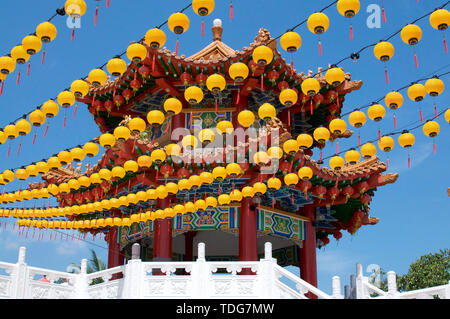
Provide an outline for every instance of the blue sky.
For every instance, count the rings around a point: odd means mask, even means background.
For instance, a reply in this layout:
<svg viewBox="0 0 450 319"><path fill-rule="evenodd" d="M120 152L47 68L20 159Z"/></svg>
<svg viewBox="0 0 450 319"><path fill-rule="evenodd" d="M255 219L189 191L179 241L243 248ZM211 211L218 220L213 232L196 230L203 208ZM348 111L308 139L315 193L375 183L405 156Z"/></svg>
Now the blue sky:
<svg viewBox="0 0 450 319"><path fill-rule="evenodd" d="M378 189L371 204L371 215L381 218L377 226L365 226L352 236L346 232L338 243L332 238L330 244L318 251L319 288L331 293L331 277L339 274L344 284L348 284L350 274L355 272L355 263L360 262L366 267L370 264L377 264L386 270L392 270L402 274L407 272L409 264L422 255L449 247L449 199L446 192L449 178L450 135L447 123L440 117L441 132L437 138L437 155L432 155L432 141L419 130L414 131L416 142L411 152L412 167L407 169L407 152L397 144L389 154L390 164L389 172L397 172L401 175L396 183ZM187 1L151 2L142 0L126 1L111 0L111 7L106 10L106 1L101 1L98 25L94 27L95 0L87 0L88 10L82 21L81 29L76 30L75 41L71 41L71 30L66 27L66 18L57 16L53 21L58 29L57 39L46 46L46 58L44 66L40 64L41 52L32 58L31 75L27 78L25 65L21 67L22 73L20 86L15 85L17 70L7 79L0 103L3 114L0 121L2 127L56 95L72 82L126 49L130 42L141 38L147 30L160 24L172 13L186 6ZM272 36L278 36L315 11L324 7L332 1L252 0L234 1L234 21L229 20L229 1L216 1L216 10L205 19L205 38L201 37L201 18L190 9L186 12L191 19L190 30L180 38L180 54L190 55L209 44L213 38L210 29L213 19L222 18L224 27L223 42L238 51L251 43L261 27L268 29ZM350 41L348 20L338 14L334 6L325 11L331 22L330 28L322 37L323 55L319 58L316 36L310 33L305 24L296 30L303 38L302 48L294 55L296 71L315 71L321 66L325 68L364 46L378 41L445 2L432 0L426 1L405 0L385 1L387 23L373 30L367 27L367 6L382 2L362 0L360 13L353 19L354 41ZM405 86L417 79L450 71L449 54L444 53L441 32L432 29L426 17L417 24L423 29L423 37L416 49L420 68L415 68L412 48L402 42L398 34L391 41L396 49L394 57L388 64L390 83L385 84L383 64L374 58L371 48L365 51L358 62L346 61L339 65L356 80L363 80L363 87L347 97L343 112L350 112L359 105L365 105L393 90ZM18 140L12 143L11 156L7 158L8 143L0 146L0 171L47 158L69 146L83 144L100 133L85 105L80 104L74 120L69 113L66 129L62 129L64 119L61 115L52 120L46 138L42 138L44 128L37 130L37 143L32 145L33 133L22 139L21 156L17 156ZM28 247L27 260L30 265L64 271L67 265L89 256L88 248L94 248L103 260L107 259L106 242L97 240L82 242L48 241L48 234L45 240L25 240L9 227L5 230L2 224L0 232L0 261L15 262L20 245ZM2 54L6 54L41 22L49 18L57 7L63 6L64 1L42 1L38 4L30 0L23 2L4 1L0 4L1 12L8 12L0 21ZM406 98L406 91L402 91L406 103L396 112L399 129L419 120L418 106ZM362 141L376 139L378 126L369 121L361 131ZM447 89L436 100L439 110L443 110L449 98L450 76L442 77ZM382 133L394 131L392 113L389 109L381 125ZM434 115L432 99L428 96L422 104L425 119ZM341 150L357 145L357 135L340 143ZM174 50L176 38L165 26L163 30L168 34L167 48ZM324 152L325 156L333 155L336 145L329 145ZM7 187L7 191L13 191L24 185L13 183ZM386 160L386 154L379 152L381 160ZM288 62L291 55L283 53ZM313 158L318 159L317 151Z"/></svg>

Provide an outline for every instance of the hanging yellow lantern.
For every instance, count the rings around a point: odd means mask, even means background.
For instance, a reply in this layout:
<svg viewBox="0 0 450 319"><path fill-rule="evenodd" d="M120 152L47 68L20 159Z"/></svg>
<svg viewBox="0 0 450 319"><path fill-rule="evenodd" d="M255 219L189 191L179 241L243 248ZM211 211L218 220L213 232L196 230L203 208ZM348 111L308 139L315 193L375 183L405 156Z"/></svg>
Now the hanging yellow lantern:
<svg viewBox="0 0 450 319"><path fill-rule="evenodd" d="M168 195L168 193L166 187L162 185L161 185L156 188L156 192L158 196L159 199L163 199L167 197Z"/></svg>
<svg viewBox="0 0 450 319"><path fill-rule="evenodd" d="M338 156L334 156L330 159L329 163L330 167L335 170L341 170L344 165L344 159L342 157Z"/></svg>
<svg viewBox="0 0 450 319"><path fill-rule="evenodd" d="M186 32L189 28L190 24L189 19L186 15L180 12L178 12L171 15L168 20L168 26L170 30L174 33L178 35L183 33Z"/></svg>
<svg viewBox="0 0 450 319"><path fill-rule="evenodd" d="M226 81L224 77L222 75L218 74L213 74L209 76L206 81L206 85L209 90L215 94L217 94L225 89L226 85Z"/></svg>
<svg viewBox="0 0 450 319"><path fill-rule="evenodd" d="M239 164L235 163L231 163L226 166L226 169L227 173L230 177L234 178L240 175L241 173L241 168Z"/></svg>
<svg viewBox="0 0 450 319"><path fill-rule="evenodd" d="M91 174L89 178L90 178L90 181L92 185L100 185L102 181L99 173L94 173L92 174Z"/></svg>
<svg viewBox="0 0 450 319"><path fill-rule="evenodd" d="M72 82L70 90L72 91L76 98L80 98L87 95L89 92L89 85L86 81L82 80L74 80L76 81Z"/></svg>
<svg viewBox="0 0 450 319"><path fill-rule="evenodd" d="M217 207L217 205L218 203L216 198L210 196L205 199L206 207L207 209L211 209Z"/></svg>
<svg viewBox="0 0 450 319"><path fill-rule="evenodd" d="M275 191L281 188L281 180L275 177L274 177L267 179L267 184L268 188L272 191Z"/></svg>
<svg viewBox="0 0 450 319"><path fill-rule="evenodd" d="M347 151L345 155L345 161L350 164L353 165L360 161L360 153L354 149L350 149L352 150Z"/></svg>
<svg viewBox="0 0 450 319"><path fill-rule="evenodd" d="M231 64L228 71L230 76L235 82L239 82L238 83L243 81L248 77L249 73L249 69L247 65L241 62Z"/></svg>
<svg viewBox="0 0 450 319"><path fill-rule="evenodd" d="M81 187L85 187L86 188L90 186L91 184L90 178L86 176L80 176L78 179L78 183L79 183Z"/></svg>
<svg viewBox="0 0 450 319"><path fill-rule="evenodd" d="M215 140L215 135L212 129L204 129L199 132L199 139L205 146Z"/></svg>
<svg viewBox="0 0 450 319"><path fill-rule="evenodd" d="M67 184L68 184L70 190L74 190L75 191L79 189L80 187L80 186L79 182L75 179L70 179L72 180L69 180Z"/></svg>
<svg viewBox="0 0 450 319"><path fill-rule="evenodd" d="M385 109L382 105L378 104L374 104L370 106L367 113L368 113L369 118L374 121L377 122L381 121L384 117L386 113Z"/></svg>
<svg viewBox="0 0 450 319"><path fill-rule="evenodd" d="M116 178L117 179L122 179L126 174L126 172L124 168L120 166L114 166L111 171L112 177Z"/></svg>
<svg viewBox="0 0 450 319"><path fill-rule="evenodd" d="M91 142L87 142L83 147L83 149L86 155L91 158L97 155L99 151L99 146L95 143Z"/></svg>
<svg viewBox="0 0 450 319"><path fill-rule="evenodd" d="M159 165L166 160L166 154L163 149L159 149L152 151L151 156L151 160L157 164L158 165Z"/></svg>
<svg viewBox="0 0 450 319"><path fill-rule="evenodd" d="M214 179L217 179L218 181L222 181L226 178L227 174L226 168L219 166L217 167L215 167L212 172Z"/></svg>
<svg viewBox="0 0 450 319"><path fill-rule="evenodd" d="M263 166L269 163L270 159L267 153L263 151L258 151L260 152L256 152L253 157L253 160L256 165Z"/></svg>
<svg viewBox="0 0 450 319"><path fill-rule="evenodd" d="M431 137L435 137L440 131L440 127L438 123L434 121L428 121L424 124L423 128L423 131L426 136Z"/></svg>
<svg viewBox="0 0 450 319"><path fill-rule="evenodd" d="M306 181L311 179L313 175L313 173L312 169L307 166L303 166L305 167L300 168L297 175L301 180Z"/></svg>
<svg viewBox="0 0 450 319"><path fill-rule="evenodd" d="M238 115L238 121L241 126L246 127L246 128L251 126L254 123L255 119L254 113L248 110L243 110L245 111L241 111Z"/></svg>
<svg viewBox="0 0 450 319"><path fill-rule="evenodd" d="M211 184L213 182L214 178L212 174L213 173L207 172L202 172L200 175L201 182L204 184Z"/></svg>
<svg viewBox="0 0 450 319"><path fill-rule="evenodd" d="M319 127L314 130L313 135L315 140L320 143L325 143L330 137L330 132L327 128L323 127Z"/></svg>
<svg viewBox="0 0 450 319"><path fill-rule="evenodd" d="M22 45L29 55L33 55L40 51L42 47L42 43L40 39L35 35L28 35L30 36L26 36L22 41Z"/></svg>
<svg viewBox="0 0 450 319"><path fill-rule="evenodd" d="M128 173L134 173L138 171L138 165L136 161L130 160L124 163L123 167L127 174Z"/></svg>
<svg viewBox="0 0 450 319"><path fill-rule="evenodd" d="M48 172L49 170L48 164L46 162L40 161L41 162L36 163L36 169L39 174L44 174Z"/></svg>
<svg viewBox="0 0 450 319"><path fill-rule="evenodd" d="M186 100L189 104L194 105L198 104L203 100L204 96L202 89L196 86L189 86L185 91L184 96Z"/></svg>
<svg viewBox="0 0 450 319"><path fill-rule="evenodd" d="M110 170L105 168L102 168L98 173L102 181L107 181L111 180L112 176L112 174Z"/></svg>
<svg viewBox="0 0 450 319"><path fill-rule="evenodd" d="M28 175L25 169L21 168L21 169L16 170L15 175L19 180L24 180L28 178Z"/></svg>
<svg viewBox="0 0 450 319"><path fill-rule="evenodd" d="M394 145L394 140L389 136L384 136L379 140L378 144L379 148L385 152L388 152L393 149Z"/></svg>
<svg viewBox="0 0 450 319"><path fill-rule="evenodd" d="M175 115L179 114L182 110L182 105L181 101L176 98L168 98L164 103L164 108L165 112L167 112L169 116Z"/></svg>
<svg viewBox="0 0 450 319"><path fill-rule="evenodd" d="M70 191L69 185L66 183L62 183L58 185L59 190L59 194L60 193L64 195L68 194Z"/></svg>
<svg viewBox="0 0 450 319"><path fill-rule="evenodd" d="M273 146L268 149L267 154L270 159L280 159L282 158L284 153L283 154L283 149L277 146Z"/></svg>
<svg viewBox="0 0 450 319"><path fill-rule="evenodd" d="M302 92L306 95L311 96L309 97L316 95L320 90L320 84L318 80L314 78L308 78L304 80L301 85Z"/></svg>
<svg viewBox="0 0 450 319"><path fill-rule="evenodd" d="M146 123L143 119L139 117L134 117L136 118L131 119L129 123L128 122L128 126L132 133L137 134L139 134L143 132L146 128Z"/></svg>
<svg viewBox="0 0 450 319"><path fill-rule="evenodd" d="M443 31L447 29L449 24L450 24L450 13L448 10L444 9L437 9L429 16L430 25L437 30Z"/></svg>
<svg viewBox="0 0 450 319"><path fill-rule="evenodd" d="M268 103L264 103L264 104L260 106L258 110L258 114L259 118L267 122L269 122L275 117L277 113L275 108L272 104Z"/></svg>
<svg viewBox="0 0 450 319"><path fill-rule="evenodd" d="M30 133L32 128L31 124L25 119L21 119L15 124L16 128L17 131L20 136L24 136Z"/></svg>
<svg viewBox="0 0 450 319"><path fill-rule="evenodd" d="M423 100L426 95L426 89L424 85L417 83L415 83L408 88L408 96L412 101L419 102Z"/></svg>
<svg viewBox="0 0 450 319"><path fill-rule="evenodd" d="M181 155L181 147L177 144L170 144L166 146L166 152L167 156L176 157Z"/></svg>
<svg viewBox="0 0 450 319"><path fill-rule="evenodd" d="M293 105L297 103L298 99L298 95L296 91L291 89L286 89L282 90L279 96L280 103L287 107L291 107Z"/></svg>
<svg viewBox="0 0 450 319"><path fill-rule="evenodd" d="M192 3L192 7L195 13L196 13L201 16L205 16L213 12L214 8L215 8L215 4L214 0L193 0Z"/></svg>
<svg viewBox="0 0 450 319"><path fill-rule="evenodd" d="M444 84L442 80L441 80L436 76L435 76L432 78L427 80L425 84L425 88L427 92L430 96L435 97L441 94L444 90L445 85Z"/></svg>
<svg viewBox="0 0 450 319"><path fill-rule="evenodd" d="M58 155L58 159L62 165L66 165L72 162L72 155L67 151L61 151Z"/></svg>
<svg viewBox="0 0 450 319"><path fill-rule="evenodd" d="M100 135L99 141L100 145L106 149L109 149L115 145L116 141L116 139L114 135L107 133Z"/></svg>
<svg viewBox="0 0 450 319"><path fill-rule="evenodd" d="M37 26L36 33L39 39L40 38L43 43L48 43L52 41L56 38L57 32L57 30L55 26L51 23L47 21L45 21Z"/></svg>
<svg viewBox="0 0 450 319"><path fill-rule="evenodd" d="M163 124L165 119L165 117L164 113L158 110L151 110L147 115L147 120L151 126L152 125L153 127L157 127Z"/></svg>
<svg viewBox="0 0 450 319"><path fill-rule="evenodd" d="M106 72L101 69L95 69L91 71L90 72L88 76L88 80L94 87L98 87L102 86L106 83L107 79L107 75Z"/></svg>
<svg viewBox="0 0 450 319"><path fill-rule="evenodd" d="M110 74L116 77L121 76L127 70L127 66L125 61L122 59L118 57L117 57L108 61L107 65L107 69Z"/></svg>
<svg viewBox="0 0 450 319"><path fill-rule="evenodd" d="M284 33L280 39L280 44L282 48L286 51L291 53L295 52L301 47L302 41L301 36L297 33L293 31L289 31L285 33Z"/></svg>
<svg viewBox="0 0 450 319"><path fill-rule="evenodd" d="M151 157L146 155L141 155L143 156L139 156L137 160L138 166L144 169L148 169L152 165L152 161Z"/></svg>
<svg viewBox="0 0 450 319"><path fill-rule="evenodd" d="M194 204L196 208L196 210L200 211L201 212L205 210L206 208L206 202L204 200L200 199L198 200L196 200Z"/></svg>
<svg viewBox="0 0 450 319"><path fill-rule="evenodd" d="M198 145L198 141L196 137L193 135L188 135L184 137L183 136L182 143L183 148L188 149L186 150L191 150L195 149Z"/></svg>
<svg viewBox="0 0 450 319"><path fill-rule="evenodd" d="M320 12L317 12L310 15L307 21L307 25L310 32L314 33L319 35L327 31L330 23L328 17L324 13Z"/></svg>
<svg viewBox="0 0 450 319"><path fill-rule="evenodd" d="M58 103L64 108L68 108L72 106L75 102L75 96L73 92L69 91L64 91L60 93L57 98Z"/></svg>
<svg viewBox="0 0 450 319"><path fill-rule="evenodd" d="M190 184L192 189L195 190L199 189L201 187L202 183L200 176L196 175L191 175L188 180Z"/></svg>
<svg viewBox="0 0 450 319"><path fill-rule="evenodd" d="M11 73L15 70L16 66L14 59L9 56L2 56L4 57L0 57L0 70L3 75L7 75Z"/></svg>
<svg viewBox="0 0 450 319"><path fill-rule="evenodd" d="M38 127L45 123L46 118L44 114L40 109L37 109L35 110L29 114L29 119L31 123L33 126Z"/></svg>
<svg viewBox="0 0 450 319"><path fill-rule="evenodd" d="M253 187L256 196L261 196L265 194L267 190L267 186L263 183L262 182L258 182L254 184Z"/></svg>
<svg viewBox="0 0 450 319"><path fill-rule="evenodd" d="M346 122L343 120L338 118L332 120L329 125L329 129L333 134L338 135L342 134L346 131L347 125L346 127Z"/></svg>
<svg viewBox="0 0 450 319"><path fill-rule="evenodd" d="M376 147L371 143L365 143L361 148L361 153L364 159L369 159L374 156L376 155Z"/></svg>
<svg viewBox="0 0 450 319"><path fill-rule="evenodd" d="M47 118L52 118L58 114L59 112L59 108L58 104L55 101L51 100L47 100L42 106L42 111Z"/></svg>
<svg viewBox="0 0 450 319"><path fill-rule="evenodd" d="M49 169L54 170L56 170L61 167L62 164L61 163L58 157L50 157L47 162Z"/></svg>
<svg viewBox="0 0 450 319"><path fill-rule="evenodd" d="M358 111L353 111L349 116L349 123L353 126L357 128L359 128L363 126L366 122L366 116L364 112L356 110Z"/></svg>
<svg viewBox="0 0 450 319"><path fill-rule="evenodd" d="M283 146L283 150L288 154L292 156L296 154L297 153L299 149L299 145L297 141L293 139L291 139L284 142Z"/></svg>
<svg viewBox="0 0 450 319"><path fill-rule="evenodd" d="M338 0L337 3L337 9L340 14L348 18L354 17L359 11L360 9L360 5L359 0Z"/></svg>
<svg viewBox="0 0 450 319"><path fill-rule="evenodd" d="M186 192L190 190L191 186L191 185L188 179L180 179L178 182L178 189L181 191Z"/></svg>
<svg viewBox="0 0 450 319"><path fill-rule="evenodd" d="M115 138L119 141L122 142L124 142L129 139L129 138L131 134L130 130L127 127L123 126L119 126L115 128L113 133Z"/></svg>
<svg viewBox="0 0 450 319"><path fill-rule="evenodd" d="M147 49L144 45L137 43L132 43L127 49L127 57L132 61L137 64L144 60L147 56Z"/></svg>
<svg viewBox="0 0 450 319"><path fill-rule="evenodd" d="M256 47L253 52L253 61L257 63L257 64L261 66L265 66L271 63L273 59L274 55L272 49L266 46L262 45Z"/></svg>
<svg viewBox="0 0 450 319"><path fill-rule="evenodd" d="M169 194L170 195L174 195L178 193L178 185L172 182L170 182L166 184L166 188Z"/></svg>
<svg viewBox="0 0 450 319"><path fill-rule="evenodd" d="M70 153L72 157L73 161L77 162L81 162L85 157L86 154L82 148L76 147L71 150Z"/></svg>
<svg viewBox="0 0 450 319"><path fill-rule="evenodd" d="M447 109L447 110L444 115L445 119L447 122L448 123L450 123L450 109Z"/></svg>
<svg viewBox="0 0 450 319"><path fill-rule="evenodd" d="M85 14L87 7L87 6L84 0L67 0L64 7L66 14L67 14L73 19L79 18Z"/></svg>
<svg viewBox="0 0 450 319"><path fill-rule="evenodd" d="M413 134L409 133L410 132L406 130L405 129L399 137L398 140L400 146L405 148L409 148L413 146L415 142L415 138Z"/></svg>
<svg viewBox="0 0 450 319"><path fill-rule="evenodd" d="M149 30L148 30L145 36L145 40L144 40L147 45L148 46L155 50L161 48L165 44L166 40L166 36L164 32L160 29L158 28L154 28Z"/></svg>
<svg viewBox="0 0 450 319"><path fill-rule="evenodd" d="M238 189L234 189L230 194L230 202L233 203L237 203L241 202L243 197L242 193Z"/></svg>
<svg viewBox="0 0 450 319"><path fill-rule="evenodd" d="M18 134L18 132L15 125L11 124L8 124L4 129L4 133L7 137L7 138L11 140L17 138Z"/></svg>
<svg viewBox="0 0 450 319"><path fill-rule="evenodd" d="M422 31L420 27L414 24L407 24L401 31L401 37L403 41L407 44L411 45L415 45L421 40L422 36Z"/></svg>
<svg viewBox="0 0 450 319"><path fill-rule="evenodd" d="M287 186L293 186L299 183L299 178L297 174L293 173L288 173L290 174L286 174L284 178L284 181Z"/></svg>
<svg viewBox="0 0 450 319"><path fill-rule="evenodd" d="M185 207L186 213L191 213L195 212L196 208L197 207L193 204L195 203L190 202L186 202Z"/></svg>
<svg viewBox="0 0 450 319"><path fill-rule="evenodd" d="M327 72L326 71L325 78L328 84L333 86L337 86L341 84L341 83L345 81L345 75L344 71L336 66L332 66Z"/></svg>
<svg viewBox="0 0 450 319"><path fill-rule="evenodd" d="M313 144L314 141L311 135L302 133L304 134L297 135L297 142L300 149L304 150L310 148Z"/></svg>
<svg viewBox="0 0 450 319"><path fill-rule="evenodd" d="M395 51L394 47L390 42L384 41L380 41L374 48L374 54L376 58L383 62L386 62L390 60L393 56Z"/></svg>
<svg viewBox="0 0 450 319"><path fill-rule="evenodd" d="M403 104L403 97L399 92L395 91L388 93L385 97L385 102L388 107L393 110L400 108Z"/></svg>
<svg viewBox="0 0 450 319"><path fill-rule="evenodd" d="M219 134L225 135L228 134L232 134L232 133L234 129L233 125L230 121L222 120L217 124L216 129L218 130Z"/></svg>
<svg viewBox="0 0 450 319"><path fill-rule="evenodd" d="M13 60L14 61L18 64L21 65L25 63L29 60L30 56L23 47L22 45L17 45L19 46L15 46L11 51L10 55Z"/></svg>

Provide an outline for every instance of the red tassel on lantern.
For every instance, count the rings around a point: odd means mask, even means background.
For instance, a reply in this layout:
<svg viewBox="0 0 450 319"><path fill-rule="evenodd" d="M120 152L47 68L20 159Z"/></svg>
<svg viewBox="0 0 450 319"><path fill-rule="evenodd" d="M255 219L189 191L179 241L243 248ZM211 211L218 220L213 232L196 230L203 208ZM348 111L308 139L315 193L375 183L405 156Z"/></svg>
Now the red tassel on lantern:
<svg viewBox="0 0 450 319"><path fill-rule="evenodd" d="M177 39L176 44L176 48L175 53L177 57L178 55L179 43L179 39Z"/></svg>
<svg viewBox="0 0 450 319"><path fill-rule="evenodd" d="M204 20L202 20L201 30L202 38L204 35Z"/></svg>
<svg viewBox="0 0 450 319"><path fill-rule="evenodd" d="M436 153L436 144L434 141L433 146L433 155L437 154Z"/></svg>
<svg viewBox="0 0 450 319"><path fill-rule="evenodd" d="M230 19L233 20L233 5L231 0L230 3Z"/></svg>
<svg viewBox="0 0 450 319"><path fill-rule="evenodd" d="M75 26L72 31L72 33L71 40L74 41L75 31Z"/></svg>
<svg viewBox="0 0 450 319"><path fill-rule="evenodd" d="M95 28L97 26L98 16L98 5L97 3L95 14Z"/></svg>
<svg viewBox="0 0 450 319"><path fill-rule="evenodd" d="M64 116L63 129L66 127L66 115Z"/></svg>
<svg viewBox="0 0 450 319"><path fill-rule="evenodd" d="M110 0L107 0L107 8L109 8L110 4Z"/></svg>
<svg viewBox="0 0 450 319"><path fill-rule="evenodd" d="M382 7L382 10L383 22L386 23L386 16L384 7Z"/></svg>
<svg viewBox="0 0 450 319"><path fill-rule="evenodd" d="M261 85L260 83L261 87L261 91L264 91L264 74L262 74L261 77Z"/></svg>
<svg viewBox="0 0 450 319"><path fill-rule="evenodd" d="M152 72L156 71L155 70L155 64L156 60L155 55L153 55L152 62Z"/></svg>
<svg viewBox="0 0 450 319"><path fill-rule="evenodd" d="M2 95L4 86L4 81L2 81L0 89L0 97Z"/></svg>
<svg viewBox="0 0 450 319"><path fill-rule="evenodd" d="M448 50L445 35L443 40L444 44L445 52L447 55L448 51Z"/></svg>
<svg viewBox="0 0 450 319"><path fill-rule="evenodd" d="M291 115L289 110L288 113L288 126L292 125L290 124L291 122Z"/></svg>
<svg viewBox="0 0 450 319"><path fill-rule="evenodd" d="M386 84L389 84L389 81L387 68L385 65L385 72Z"/></svg>
<svg viewBox="0 0 450 319"><path fill-rule="evenodd" d="M19 156L20 151L22 143L20 142L17 153L17 156Z"/></svg>
<svg viewBox="0 0 450 319"><path fill-rule="evenodd" d="M420 118L422 124L423 122L423 115L421 107L420 109Z"/></svg>
<svg viewBox="0 0 450 319"><path fill-rule="evenodd" d="M27 69L27 76L31 75L30 74L31 62L29 62Z"/></svg>
<svg viewBox="0 0 450 319"><path fill-rule="evenodd" d="M76 104L74 109L73 118L74 120L77 110L77 104Z"/></svg>
<svg viewBox="0 0 450 319"><path fill-rule="evenodd" d="M36 138L36 134L35 132L32 143L34 146Z"/></svg>
<svg viewBox="0 0 450 319"><path fill-rule="evenodd" d="M20 73L21 75L20 71L18 71L17 82L16 80L16 85L19 85L20 79Z"/></svg>
<svg viewBox="0 0 450 319"><path fill-rule="evenodd" d="M318 43L319 45L319 56L322 56L322 45L320 39Z"/></svg>
<svg viewBox="0 0 450 319"><path fill-rule="evenodd" d="M397 123L395 113L393 117L394 119L394 128L397 128Z"/></svg>
<svg viewBox="0 0 450 319"><path fill-rule="evenodd" d="M43 65L44 64L45 56L45 52L46 54L45 48L43 51L41 64Z"/></svg>
<svg viewBox="0 0 450 319"><path fill-rule="evenodd" d="M414 52L415 65L417 69L418 67L418 60L416 52Z"/></svg>
<svg viewBox="0 0 450 319"><path fill-rule="evenodd" d="M408 168L410 168L411 164L410 156L408 153Z"/></svg>
<svg viewBox="0 0 450 319"><path fill-rule="evenodd" d="M351 23L350 25L350 36L352 42L353 40L353 29Z"/></svg>

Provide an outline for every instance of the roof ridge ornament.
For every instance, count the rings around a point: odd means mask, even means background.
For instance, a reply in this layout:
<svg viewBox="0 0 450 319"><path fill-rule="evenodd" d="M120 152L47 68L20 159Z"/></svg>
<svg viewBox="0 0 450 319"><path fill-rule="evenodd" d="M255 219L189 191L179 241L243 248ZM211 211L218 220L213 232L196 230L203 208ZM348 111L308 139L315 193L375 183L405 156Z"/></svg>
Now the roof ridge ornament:
<svg viewBox="0 0 450 319"><path fill-rule="evenodd" d="M222 41L222 32L223 34L222 20L220 19L215 19L213 23L212 31L213 33L213 41Z"/></svg>

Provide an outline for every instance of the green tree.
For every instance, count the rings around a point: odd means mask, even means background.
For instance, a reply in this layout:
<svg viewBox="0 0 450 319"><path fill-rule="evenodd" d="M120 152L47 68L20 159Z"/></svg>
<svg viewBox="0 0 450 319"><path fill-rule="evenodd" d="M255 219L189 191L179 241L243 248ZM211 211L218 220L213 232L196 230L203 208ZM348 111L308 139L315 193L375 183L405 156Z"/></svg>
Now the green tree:
<svg viewBox="0 0 450 319"><path fill-rule="evenodd" d="M90 259L88 261L87 268L87 272L88 274L101 271L107 269L105 262L104 262L100 259L98 257L96 253L93 249L90 249L91 255ZM79 273L81 268L80 266L74 263L73 263L68 266L68 272L73 273ZM91 285L99 284L100 283L104 282L102 278L96 278L92 281Z"/></svg>
<svg viewBox="0 0 450 319"><path fill-rule="evenodd" d="M397 284L399 291L408 291L448 284L450 280L450 249L444 249L446 250L441 250L437 253L424 255L410 265L408 273L402 276L398 276L397 280Z"/></svg>

